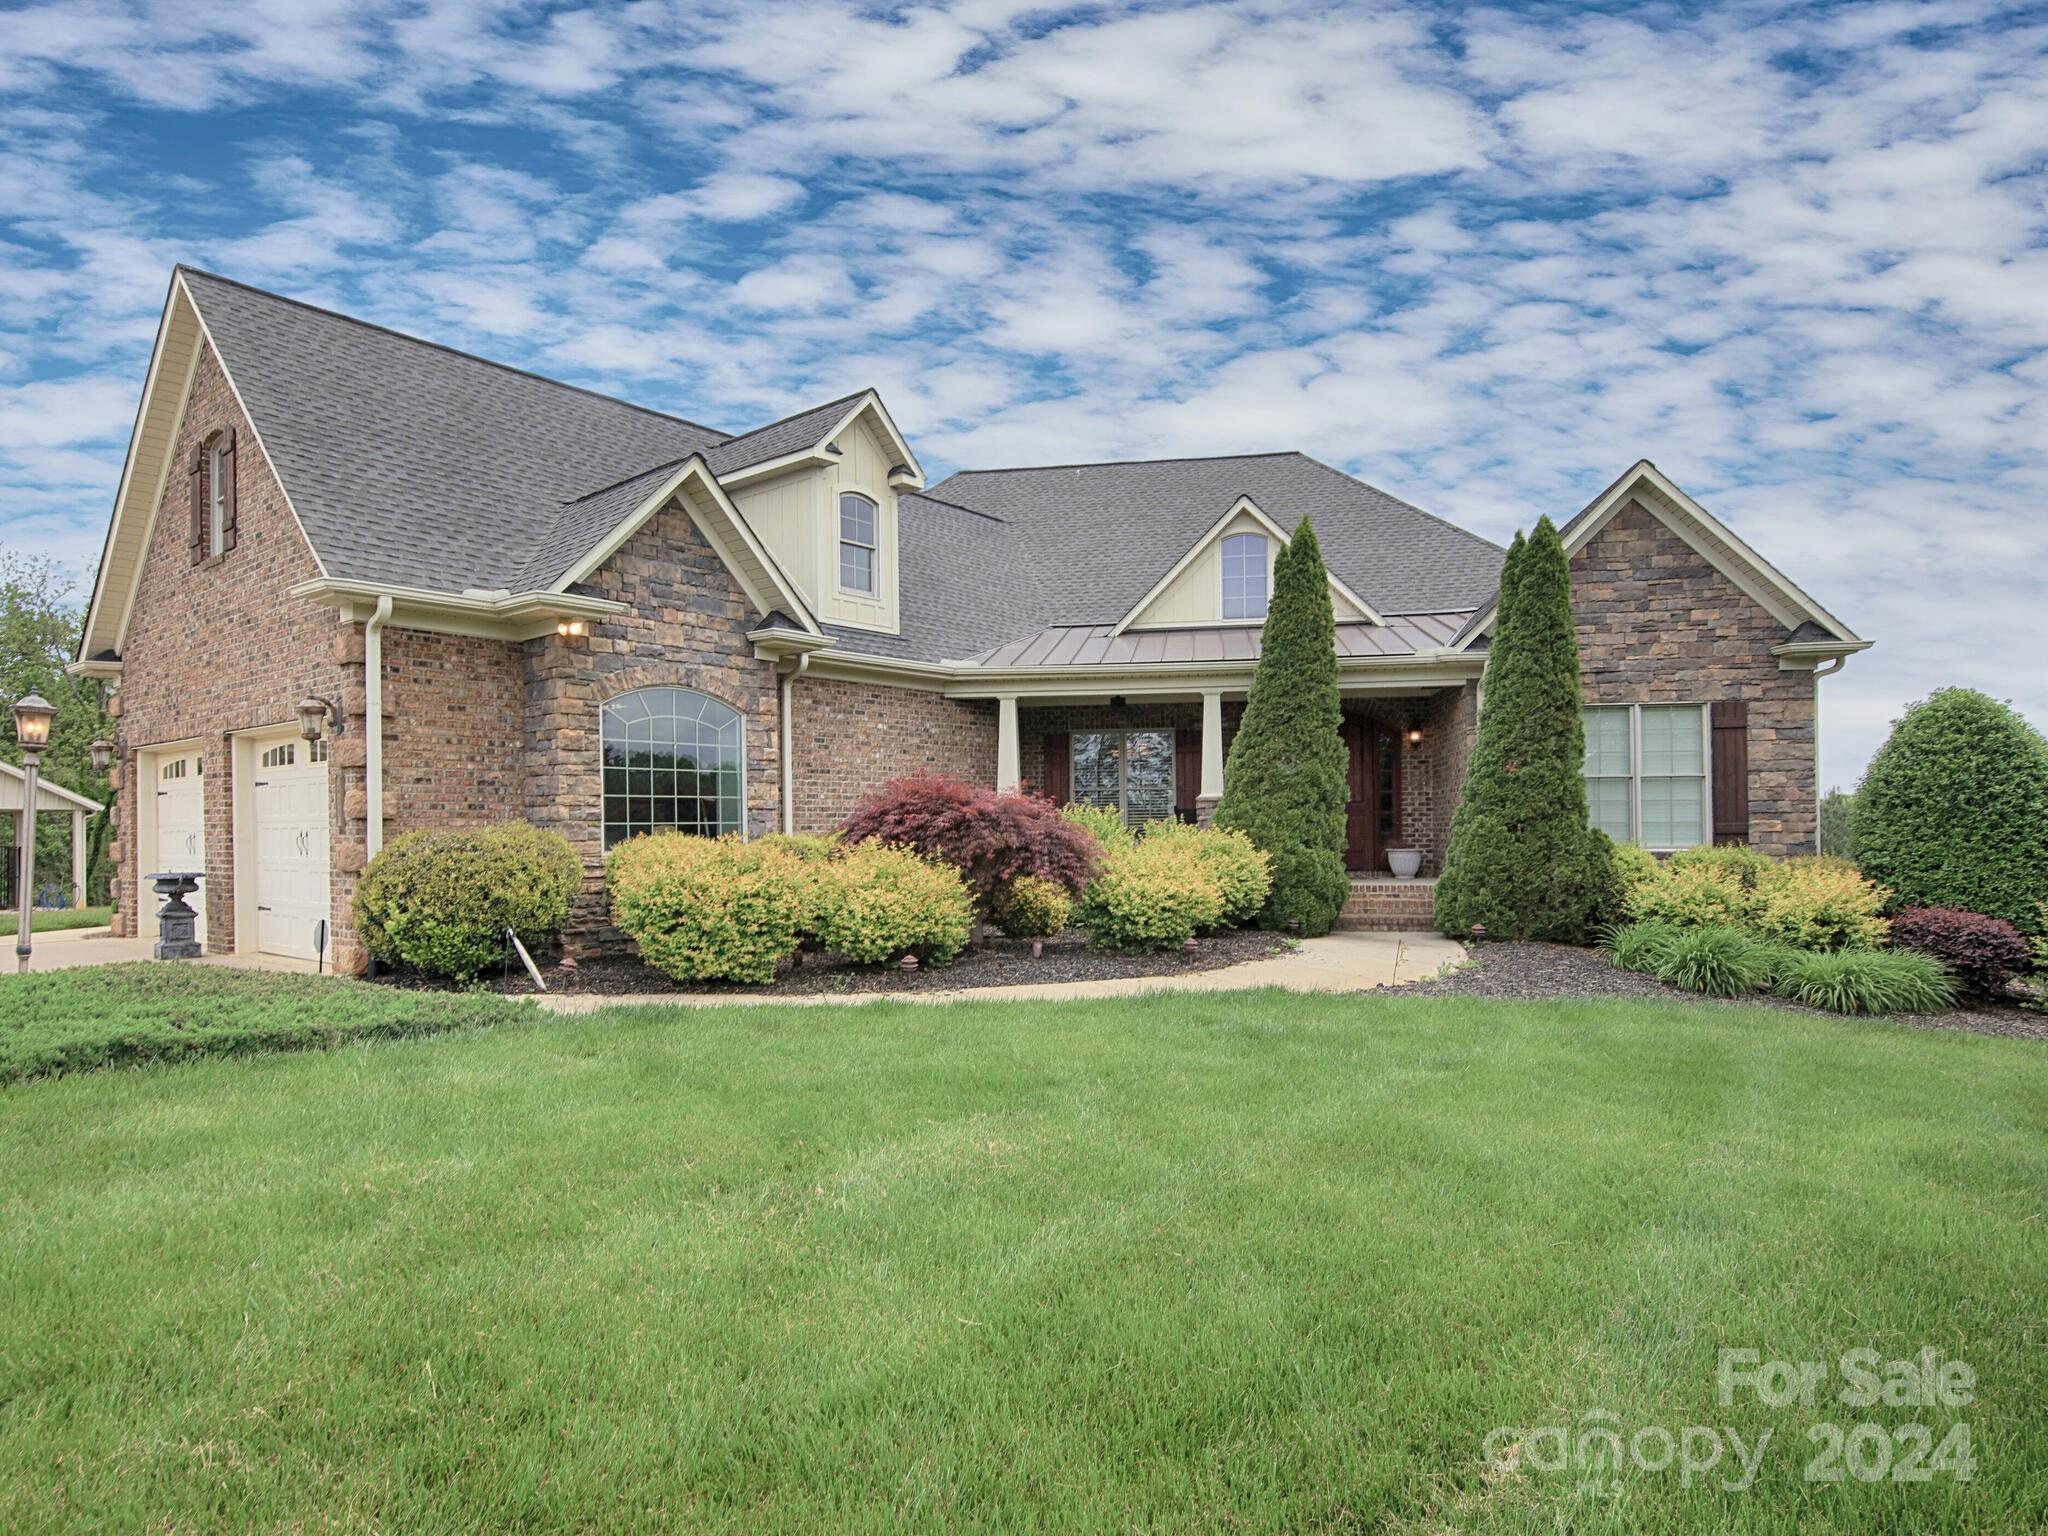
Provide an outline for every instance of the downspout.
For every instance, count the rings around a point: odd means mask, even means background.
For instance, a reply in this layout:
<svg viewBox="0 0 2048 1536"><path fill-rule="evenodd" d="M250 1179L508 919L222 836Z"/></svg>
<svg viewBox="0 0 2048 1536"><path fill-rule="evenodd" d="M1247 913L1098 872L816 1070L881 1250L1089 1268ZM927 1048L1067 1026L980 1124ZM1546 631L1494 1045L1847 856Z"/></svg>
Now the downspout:
<svg viewBox="0 0 2048 1536"><path fill-rule="evenodd" d="M779 726L780 792L783 834L794 834L794 803L792 725L793 682L807 670L810 654L803 652L794 657L794 667L779 673Z"/></svg>
<svg viewBox="0 0 2048 1536"><path fill-rule="evenodd" d="M1838 656L1813 669L1814 741L1816 797L1815 804L1815 854L1820 853L1820 831L1823 801L1825 797L1821 768L1821 721L1820 680L1841 670L1846 663L1846 656Z"/></svg>
<svg viewBox="0 0 2048 1536"><path fill-rule="evenodd" d="M393 599L388 593L379 597L372 615L365 625L365 702L366 852L373 859L383 846L383 757L384 739L382 698L383 688L381 637L383 628L392 613Z"/></svg>

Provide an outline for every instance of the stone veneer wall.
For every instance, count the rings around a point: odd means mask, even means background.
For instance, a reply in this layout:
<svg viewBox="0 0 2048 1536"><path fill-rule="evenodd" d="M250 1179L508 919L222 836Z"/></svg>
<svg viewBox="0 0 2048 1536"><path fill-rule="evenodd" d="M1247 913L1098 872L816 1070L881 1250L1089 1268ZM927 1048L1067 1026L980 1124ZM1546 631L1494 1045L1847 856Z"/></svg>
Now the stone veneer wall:
<svg viewBox="0 0 2048 1536"><path fill-rule="evenodd" d="M843 823L861 797L885 780L921 770L993 784L996 758L996 705L991 701L956 701L931 691L837 680L802 678L795 683L792 701L792 743L795 826L801 832L828 833Z"/></svg>
<svg viewBox="0 0 2048 1536"><path fill-rule="evenodd" d="M342 698L351 677L335 648L339 625L330 610L284 597L286 587L318 576L318 567L209 345L202 347L141 571L125 642L115 738L122 755L115 773L115 932L138 933L141 900L155 900L142 877L150 873L156 850L137 848L137 799L156 785L138 783L138 749L196 739L203 757L208 950L231 953L235 942L235 886L230 737L234 732L294 723L296 702L309 694ZM200 444L222 427L236 428L236 547L195 567L190 560L188 468ZM349 903L355 874L332 863L331 928L337 950L353 942ZM343 795L330 796L330 814L340 828Z"/></svg>
<svg viewBox="0 0 2048 1536"><path fill-rule="evenodd" d="M748 831L755 836L779 825L777 691L772 663L755 657L746 633L759 620L727 568L682 507L672 505L652 518L576 592L628 604L629 613L593 624L582 640L550 636L525 643L524 763L523 798L527 819L563 831L585 861L585 888L571 922L570 937L577 947L607 941L602 874L602 785L599 708L606 700L642 687L679 686L716 698L743 714Z"/></svg>
<svg viewBox="0 0 2048 1536"><path fill-rule="evenodd" d="M1572 561L1572 577L1585 698L1592 704L1748 701L1750 845L1775 856L1813 853L1817 844L1816 700L1810 672L1782 671L1769 649L1785 639L1786 628L1638 504L1631 501Z"/></svg>

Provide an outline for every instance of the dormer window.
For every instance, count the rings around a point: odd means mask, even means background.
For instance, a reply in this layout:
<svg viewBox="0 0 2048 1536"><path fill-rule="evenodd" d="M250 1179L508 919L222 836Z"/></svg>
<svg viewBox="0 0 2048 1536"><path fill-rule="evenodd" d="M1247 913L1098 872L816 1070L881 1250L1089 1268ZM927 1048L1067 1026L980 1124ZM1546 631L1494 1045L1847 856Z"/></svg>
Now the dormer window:
<svg viewBox="0 0 2048 1536"><path fill-rule="evenodd" d="M877 591L876 578L877 507L875 502L863 495L847 493L839 497L839 586L846 591L871 595Z"/></svg>
<svg viewBox="0 0 2048 1536"><path fill-rule="evenodd" d="M1245 533L1228 536L1221 543L1222 616L1224 620L1263 620L1268 613L1269 591L1268 539L1263 534Z"/></svg>

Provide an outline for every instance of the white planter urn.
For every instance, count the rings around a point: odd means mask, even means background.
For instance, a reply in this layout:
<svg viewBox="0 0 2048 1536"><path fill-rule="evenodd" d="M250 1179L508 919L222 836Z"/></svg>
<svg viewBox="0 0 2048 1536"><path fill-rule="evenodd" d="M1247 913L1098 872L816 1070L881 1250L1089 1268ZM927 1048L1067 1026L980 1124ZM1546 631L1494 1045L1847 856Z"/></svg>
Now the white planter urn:
<svg viewBox="0 0 2048 1536"><path fill-rule="evenodd" d="M1399 880L1412 880L1418 877L1423 857L1421 849L1391 849L1387 851L1389 866L1395 878Z"/></svg>

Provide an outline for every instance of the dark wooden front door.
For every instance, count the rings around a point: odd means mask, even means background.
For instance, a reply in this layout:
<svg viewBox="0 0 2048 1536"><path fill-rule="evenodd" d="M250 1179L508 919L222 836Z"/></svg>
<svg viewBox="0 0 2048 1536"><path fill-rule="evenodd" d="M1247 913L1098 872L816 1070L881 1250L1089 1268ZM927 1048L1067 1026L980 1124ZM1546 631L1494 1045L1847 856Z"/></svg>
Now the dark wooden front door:
<svg viewBox="0 0 2048 1536"><path fill-rule="evenodd" d="M1400 821L1400 787L1398 735L1392 727L1375 721L1346 717L1342 727L1348 753L1348 780L1346 868L1361 874L1385 869L1385 851L1398 842Z"/></svg>

